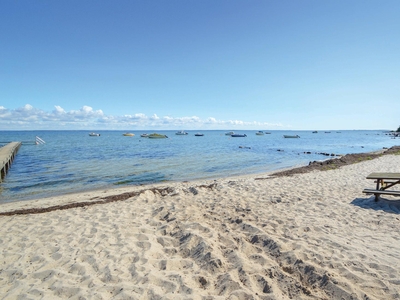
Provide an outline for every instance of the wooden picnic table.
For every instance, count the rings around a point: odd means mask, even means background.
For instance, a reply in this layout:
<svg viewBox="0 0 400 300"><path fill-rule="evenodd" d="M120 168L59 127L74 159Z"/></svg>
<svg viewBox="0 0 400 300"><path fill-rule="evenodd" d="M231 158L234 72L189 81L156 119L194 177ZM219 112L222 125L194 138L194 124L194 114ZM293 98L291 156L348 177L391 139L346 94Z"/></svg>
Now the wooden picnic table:
<svg viewBox="0 0 400 300"><path fill-rule="evenodd" d="M400 173L371 173L365 178L375 180L376 185L376 189L364 189L363 192L369 194L374 194L375 196L375 201L379 201L379 195L384 194L389 195L400 196L400 190L389 189L398 184L400 184Z"/></svg>

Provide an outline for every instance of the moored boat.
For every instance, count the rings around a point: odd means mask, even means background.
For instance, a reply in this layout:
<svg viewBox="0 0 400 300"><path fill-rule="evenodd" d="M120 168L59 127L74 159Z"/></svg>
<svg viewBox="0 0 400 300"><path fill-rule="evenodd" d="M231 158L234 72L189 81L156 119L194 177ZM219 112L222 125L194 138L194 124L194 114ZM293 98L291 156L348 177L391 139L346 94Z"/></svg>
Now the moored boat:
<svg viewBox="0 0 400 300"><path fill-rule="evenodd" d="M247 135L245 134L232 134L231 137L247 137Z"/></svg>
<svg viewBox="0 0 400 300"><path fill-rule="evenodd" d="M146 134L141 134L141 137L149 137L149 134L145 133Z"/></svg>
<svg viewBox="0 0 400 300"><path fill-rule="evenodd" d="M236 133L233 132L235 131L229 131L231 132L226 132L225 135L230 135L230 136Z"/></svg>
<svg viewBox="0 0 400 300"><path fill-rule="evenodd" d="M256 135L264 135L264 132L263 131L260 131L256 132Z"/></svg>
<svg viewBox="0 0 400 300"><path fill-rule="evenodd" d="M123 136L134 136L134 134L132 133L124 133Z"/></svg>
<svg viewBox="0 0 400 300"><path fill-rule="evenodd" d="M204 136L204 134L202 133L196 133L195 136Z"/></svg>
<svg viewBox="0 0 400 300"><path fill-rule="evenodd" d="M151 133L153 134L149 134L148 137L148 138L155 139L164 138L168 138L168 136L161 134L155 133Z"/></svg>
<svg viewBox="0 0 400 300"><path fill-rule="evenodd" d="M184 131L179 131L174 134L178 135L187 135L188 133Z"/></svg>
<svg viewBox="0 0 400 300"><path fill-rule="evenodd" d="M88 136L101 136L99 135L101 134L92 132L88 134L90 135Z"/></svg>
<svg viewBox="0 0 400 300"><path fill-rule="evenodd" d="M283 135L285 139L286 138L300 138L300 136L298 135Z"/></svg>

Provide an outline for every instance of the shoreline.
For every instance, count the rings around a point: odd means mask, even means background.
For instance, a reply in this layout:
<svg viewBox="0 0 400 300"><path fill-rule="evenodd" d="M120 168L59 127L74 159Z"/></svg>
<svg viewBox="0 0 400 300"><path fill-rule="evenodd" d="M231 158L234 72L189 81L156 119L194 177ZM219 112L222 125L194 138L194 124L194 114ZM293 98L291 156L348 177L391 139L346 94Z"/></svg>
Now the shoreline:
<svg viewBox="0 0 400 300"><path fill-rule="evenodd" d="M260 180L269 179L273 177L278 177L291 176L295 174L302 174L314 171L323 171L335 169L344 166L368 160L375 159L384 155L396 154L400 155L400 146L394 146L390 148L377 151L344 155L338 158L333 158L320 161L314 161L305 166L287 168L277 171L255 174L249 174L223 177L219 178L205 179L186 181L159 182L155 183L118 187L100 188L92 190L80 191L46 197L4 203L0 205L0 216L6 216L22 214L28 214L43 213L56 210L61 210L100 204L104 204L116 201L121 201L120 197L128 199L128 198L139 195L149 190L156 191L164 191L173 190L175 185L192 183L202 186L215 184L215 182L223 180L233 180L241 178L254 178L254 180ZM56 200L56 205L51 205L48 203L44 207L40 207L40 203L54 201L51 199L66 198L90 194L99 195L76 202L60 203ZM114 192L121 194L113 195L109 195ZM108 193L102 198L100 194ZM35 204L31 206L28 204Z"/></svg>
<svg viewBox="0 0 400 300"><path fill-rule="evenodd" d="M215 179L234 176L258 174L307 165L309 161L329 159L327 153L345 154L354 152L379 150L396 144L396 140L390 140L377 131L366 131L359 133L352 131L336 135L333 141L329 135L314 135L310 133L302 139L288 141L278 134L261 138L254 135L246 139L230 139L220 135L218 131L205 140L192 137L185 139L178 137L168 142L165 150L152 152L150 158L143 154L155 144L147 141L135 142L137 153L128 150L133 140L124 138L116 133L98 140L78 133L70 133L70 138L82 144L84 156L68 155L65 160L53 155L60 149L69 149L65 139L61 139L62 135L52 134L43 137L50 142L44 146L21 149L33 154L31 160L24 161L28 156L18 156L14 171L9 174L9 179L3 184L4 190L0 196L1 202L18 201L28 201L56 196L73 192L83 192L100 189L109 189L127 185L152 184L164 180L172 182ZM185 159L189 159L188 164L179 165L175 156L177 152ZM114 151L115 144L121 145L121 159L116 159ZM99 154L89 155L92 148L100 146ZM237 149L239 145L251 146L253 150ZM192 153L198 158L192 162L186 155ZM208 141L213 145L210 154L206 154L210 147ZM154 159L161 159L160 164L154 163ZM32 164L43 160L45 162ZM24 135L19 136L24 140Z"/></svg>
<svg viewBox="0 0 400 300"><path fill-rule="evenodd" d="M27 206L19 204L19 209L37 208L83 202L83 205L40 213L0 215L0 237L3 248L3 258L0 270L0 293L6 299L13 299L22 294L34 299L41 298L155 299L341 299L398 299L400 295L400 199L387 197L376 203L374 197L362 194L362 189L374 184L365 178L371 172L399 172L400 155L387 153L378 157L324 171L312 170L289 175L268 176L268 180L256 180L258 175L245 175L206 181L164 183L148 186L128 187L67 195L33 201Z"/></svg>
<svg viewBox="0 0 400 300"><path fill-rule="evenodd" d="M328 160L310 162L309 165L297 168L292 168L288 170L284 170L273 173L273 176L289 176L294 174L298 174L310 172L314 170L324 171L327 170L339 168L343 166L377 158L383 155L392 155L390 154L400 155L400 146L394 146L390 148L377 151L362 153L348 154L344 155L339 158L327 159Z"/></svg>

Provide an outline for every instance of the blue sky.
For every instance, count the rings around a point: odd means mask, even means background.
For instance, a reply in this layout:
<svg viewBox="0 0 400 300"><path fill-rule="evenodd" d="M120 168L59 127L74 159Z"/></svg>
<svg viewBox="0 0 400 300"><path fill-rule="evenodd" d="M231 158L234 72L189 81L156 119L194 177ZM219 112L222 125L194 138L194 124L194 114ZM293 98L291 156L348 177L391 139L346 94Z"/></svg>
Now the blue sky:
<svg viewBox="0 0 400 300"><path fill-rule="evenodd" d="M396 129L400 124L400 1L357 1L303 1L299 0L287 1L214 1L201 0L193 1L123 1L56 1L5 0L0 2L0 130L17 129L251 129L260 130L286 129L301 130L328 129Z"/></svg>

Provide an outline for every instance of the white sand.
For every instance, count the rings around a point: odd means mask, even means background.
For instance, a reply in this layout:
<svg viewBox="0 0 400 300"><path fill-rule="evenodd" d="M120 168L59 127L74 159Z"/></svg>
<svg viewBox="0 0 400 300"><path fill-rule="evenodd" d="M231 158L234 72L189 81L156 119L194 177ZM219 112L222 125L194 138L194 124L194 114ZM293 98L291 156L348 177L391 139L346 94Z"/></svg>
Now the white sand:
<svg viewBox="0 0 400 300"><path fill-rule="evenodd" d="M106 196L150 189L126 200L37 214L0 216L0 298L7 299L276 299L400 299L400 199L389 197L376 203L373 196L363 195L362 190L367 187L374 188L374 181L364 179L371 172L400 172L400 156L387 155L377 159L323 172L318 171L289 177L255 180L266 175L249 176L199 182L175 183L146 187L133 187L115 190L89 192L21 203L13 203L0 206L0 212L31 207L42 207L80 201L94 201ZM160 195L153 187L170 189Z"/></svg>

